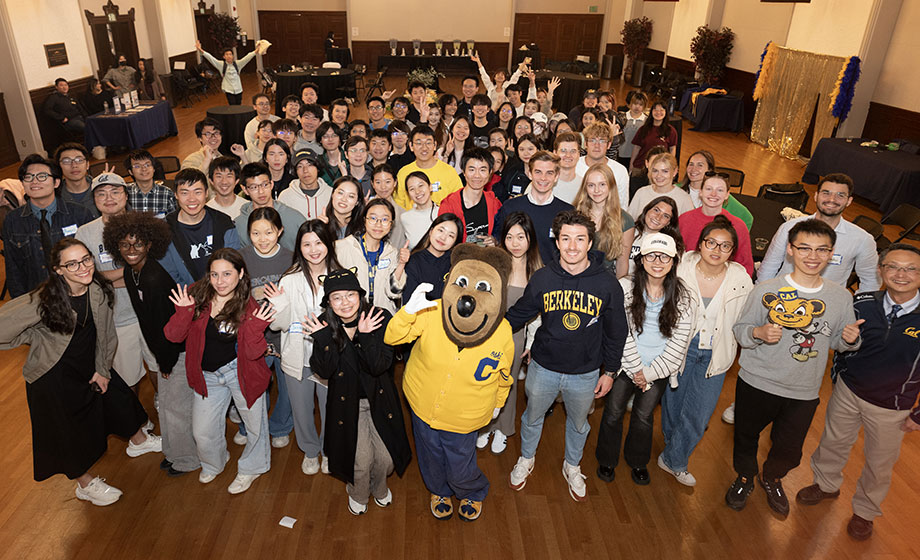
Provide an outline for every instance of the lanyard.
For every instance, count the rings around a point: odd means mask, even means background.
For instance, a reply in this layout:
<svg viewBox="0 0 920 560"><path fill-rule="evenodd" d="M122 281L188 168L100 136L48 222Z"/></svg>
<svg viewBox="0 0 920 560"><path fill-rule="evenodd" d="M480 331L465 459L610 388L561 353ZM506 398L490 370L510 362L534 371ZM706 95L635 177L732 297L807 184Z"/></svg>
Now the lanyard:
<svg viewBox="0 0 920 560"><path fill-rule="evenodd" d="M367 249L362 235L358 239L365 259L368 265L368 283L369 287L368 292L368 301L373 302L374 300L374 285L380 256L381 256L384 245L383 241L380 242L380 246L377 251L369 252Z"/></svg>

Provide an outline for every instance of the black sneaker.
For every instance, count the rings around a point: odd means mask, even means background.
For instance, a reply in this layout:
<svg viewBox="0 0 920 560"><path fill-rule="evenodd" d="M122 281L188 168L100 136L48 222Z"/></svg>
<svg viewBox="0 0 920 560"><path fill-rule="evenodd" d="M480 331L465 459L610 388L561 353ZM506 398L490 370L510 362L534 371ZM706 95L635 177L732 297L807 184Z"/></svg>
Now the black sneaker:
<svg viewBox="0 0 920 560"><path fill-rule="evenodd" d="M746 505L747 500L754 488L753 481L741 476L738 476L728 490L725 496L725 500L728 506L737 511L741 511Z"/></svg>
<svg viewBox="0 0 920 560"><path fill-rule="evenodd" d="M772 510L784 517L788 515L790 508L788 500L780 479L772 481L765 480L762 475L758 475L758 481L765 491L768 504Z"/></svg>

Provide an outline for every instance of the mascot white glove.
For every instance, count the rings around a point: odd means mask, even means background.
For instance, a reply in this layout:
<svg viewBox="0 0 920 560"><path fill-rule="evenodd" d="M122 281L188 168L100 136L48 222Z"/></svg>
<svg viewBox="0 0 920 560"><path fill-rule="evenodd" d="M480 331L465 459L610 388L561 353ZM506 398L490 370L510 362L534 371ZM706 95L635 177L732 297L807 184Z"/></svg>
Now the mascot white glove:
<svg viewBox="0 0 920 560"><path fill-rule="evenodd" d="M426 296L434 287L431 283L421 283L416 287L409 300L405 305L404 308L407 313L413 315L425 309L434 307L438 304L434 301L429 301Z"/></svg>
<svg viewBox="0 0 920 560"><path fill-rule="evenodd" d="M497 418L500 413L501 409L502 408L495 408L493 409L492 418L493 420Z"/></svg>

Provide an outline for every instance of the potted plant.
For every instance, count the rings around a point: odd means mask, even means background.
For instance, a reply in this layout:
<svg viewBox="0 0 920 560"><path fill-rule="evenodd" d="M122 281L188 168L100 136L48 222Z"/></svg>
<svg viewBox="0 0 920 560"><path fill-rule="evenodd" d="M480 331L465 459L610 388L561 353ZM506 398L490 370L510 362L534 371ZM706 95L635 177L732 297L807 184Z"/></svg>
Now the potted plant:
<svg viewBox="0 0 920 560"><path fill-rule="evenodd" d="M236 19L227 14L221 13L215 13L209 17L209 34L219 50L228 48L232 49L236 47L237 43L237 39L240 34L241 29Z"/></svg>
<svg viewBox="0 0 920 560"><path fill-rule="evenodd" d="M637 76L641 76L644 66L644 61L640 60L642 54L650 42L652 33L653 23L649 18L644 16L625 21L621 31L624 53L630 63L632 63L632 76L634 81ZM629 64L624 64L624 70L629 67Z"/></svg>
<svg viewBox="0 0 920 560"><path fill-rule="evenodd" d="M730 58L733 47L734 34L730 28L724 27L720 30L712 29L705 25L697 28L697 34L691 41L690 48L695 67L703 83L718 85L721 77Z"/></svg>

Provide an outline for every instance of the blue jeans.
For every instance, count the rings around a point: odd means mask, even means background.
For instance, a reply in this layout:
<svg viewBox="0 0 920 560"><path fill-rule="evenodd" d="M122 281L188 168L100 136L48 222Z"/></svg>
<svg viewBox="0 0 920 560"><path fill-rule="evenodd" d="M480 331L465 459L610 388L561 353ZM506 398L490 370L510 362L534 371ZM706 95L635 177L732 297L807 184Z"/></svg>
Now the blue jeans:
<svg viewBox="0 0 920 560"><path fill-rule="evenodd" d="M478 430L463 434L434 429L421 419L410 409L418 464L424 482L429 491L438 496L447 497L454 495L459 499L469 499L475 501L483 501L489 490L489 481L478 467L475 442L478 436Z"/></svg>
<svg viewBox="0 0 920 560"><path fill-rule="evenodd" d="M594 390L598 382L599 370L579 374L561 373L548 370L531 359L525 383L525 391L529 402L521 420L521 456L529 459L534 457L541 437L545 414L559 393L562 392L566 413L565 450L565 461L572 466L580 463L590 427L587 419L589 410L594 398Z"/></svg>
<svg viewBox="0 0 920 560"><path fill-rule="evenodd" d="M196 393L192 408L192 429L204 473L215 475L222 472L229 458L226 440L226 412L230 402L234 402L242 419L249 425L248 441L238 461L238 474L262 474L270 469L270 438L267 432L266 394L261 395L250 409L241 391L237 377L237 363L236 359L214 372L203 372L206 384L208 396L204 397Z"/></svg>
<svg viewBox="0 0 920 560"><path fill-rule="evenodd" d="M293 428L294 423L290 400L288 396L285 376L281 369L281 362L279 357L275 356L266 356L265 360L270 370L274 365L274 375L277 385L277 396L275 404L269 416L269 433L272 438L285 436L289 435ZM247 435L245 422L239 423L239 431L243 436ZM266 390L267 399L269 394Z"/></svg>
<svg viewBox="0 0 920 560"><path fill-rule="evenodd" d="M675 472L687 471L690 456L702 437L717 404L725 378L724 374L706 378L706 372L711 361L712 351L698 349L698 334L690 344L683 373L679 378L679 386L675 389L669 388L665 390L662 402L662 426L665 442L663 457L665 464Z"/></svg>

